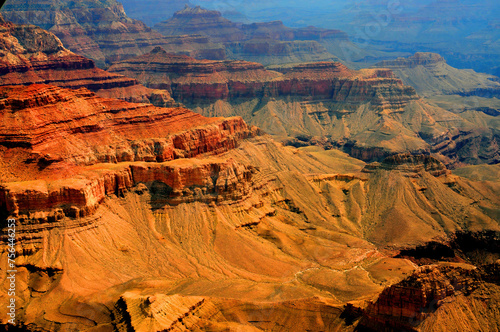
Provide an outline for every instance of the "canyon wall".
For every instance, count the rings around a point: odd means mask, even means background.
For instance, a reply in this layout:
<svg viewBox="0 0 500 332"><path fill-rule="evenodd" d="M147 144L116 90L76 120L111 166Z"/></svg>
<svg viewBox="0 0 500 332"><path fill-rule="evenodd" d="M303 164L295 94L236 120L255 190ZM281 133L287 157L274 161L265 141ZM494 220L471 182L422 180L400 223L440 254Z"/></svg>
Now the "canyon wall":
<svg viewBox="0 0 500 332"><path fill-rule="evenodd" d="M52 84L73 89L86 88L97 93L100 97L113 98L118 98L133 102L151 102L159 106L171 106L175 103L167 91L149 89L142 85L135 79L107 72L96 67L93 61L82 56L77 55L64 47L59 39L53 34L35 26L19 25L3 22L0 27L0 51L2 55L0 62L0 85Z"/></svg>
<svg viewBox="0 0 500 332"><path fill-rule="evenodd" d="M2 14L6 20L19 24L34 24L55 34L62 42L66 48L78 54L94 60L99 67L107 67L110 63L142 54L159 45L165 45L165 47L176 47L179 52L192 55L203 56L211 55L215 59L223 59L225 55L223 46L214 44L207 40L187 38L179 44L179 39L166 39L159 33L149 28L143 22L127 17L122 5L116 1L103 1L95 0L83 2L61 1L37 1L9 0L2 8Z"/></svg>

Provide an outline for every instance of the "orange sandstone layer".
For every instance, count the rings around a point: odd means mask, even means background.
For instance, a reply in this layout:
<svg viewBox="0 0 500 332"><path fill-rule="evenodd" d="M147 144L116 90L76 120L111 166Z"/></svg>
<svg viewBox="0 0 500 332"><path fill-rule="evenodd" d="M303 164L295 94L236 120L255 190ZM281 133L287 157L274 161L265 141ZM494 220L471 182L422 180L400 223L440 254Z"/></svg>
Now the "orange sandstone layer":
<svg viewBox="0 0 500 332"><path fill-rule="evenodd" d="M112 98L117 98L133 102L151 102L159 106L170 106L175 103L167 91L149 89L138 83L136 79L126 77L96 68L93 61L78 55L64 48L60 40L53 34L35 26L25 25L17 25L9 22L0 24L0 85L27 85L35 83L50 84L75 89L84 87L95 92L101 97Z"/></svg>
<svg viewBox="0 0 500 332"><path fill-rule="evenodd" d="M202 101L206 102L239 98L296 96L320 99L327 98L333 101L352 103L356 104L370 102L377 107L402 108L410 101L418 98L413 88L403 85L400 79L395 78L390 70L378 69L368 69L354 72L338 62L320 62L296 65L283 68L276 68L277 71L267 70L260 64L242 61L218 61L198 60L185 56L172 55L157 47L150 53L118 63L110 67L110 71L136 78L148 87L168 90L177 101L184 102Z"/></svg>
<svg viewBox="0 0 500 332"><path fill-rule="evenodd" d="M206 152L221 152L235 146L237 139L249 135L250 131L241 118L222 119L218 118L207 118L183 108L161 108L146 104L135 104L113 99L102 99L86 89L70 90L48 85L34 85L28 86L6 86L0 88L0 100L1 118L0 141L4 147L21 147L29 149L34 156L43 157L52 162L62 160L79 164L93 164L99 162L140 161L163 161L183 157L189 157Z"/></svg>
<svg viewBox="0 0 500 332"><path fill-rule="evenodd" d="M28 86L10 86L0 87L0 148L3 159L1 167L6 171L2 177L1 204L7 212L16 215L50 210L54 219L61 209L66 215L79 216L89 214L108 194L119 194L141 182L160 181L170 188L173 201L185 195L206 201L214 200L226 190L232 192L239 186L231 182L234 177L248 178L249 171L243 166L224 161L200 163L191 160L186 174L181 162L171 166L159 163L181 158L191 158L204 153L218 154L236 147L239 140L254 135L256 129L250 129L241 118L206 118L185 108L161 108L146 104L134 104L112 99L104 99L83 88L75 91L48 85L34 85ZM126 164L88 168L88 166L101 163L140 162L154 162L151 166ZM197 186L197 190L184 193L183 188ZM245 190L237 190L236 196L244 194Z"/></svg>
<svg viewBox="0 0 500 332"><path fill-rule="evenodd" d="M249 191L253 168L228 160L210 158L202 160L194 159L179 160L161 163L146 163L142 162L114 164L99 164L86 169L77 178L54 180L38 180L0 184L0 206L12 217L18 219L22 224L52 222L62 219L66 216L76 218L92 215L105 198L111 195L121 195L134 187L135 192L141 193L142 188L147 189L146 185L163 196L154 203L162 205L168 204L172 205L197 201L209 203L218 201L235 200L243 198Z"/></svg>

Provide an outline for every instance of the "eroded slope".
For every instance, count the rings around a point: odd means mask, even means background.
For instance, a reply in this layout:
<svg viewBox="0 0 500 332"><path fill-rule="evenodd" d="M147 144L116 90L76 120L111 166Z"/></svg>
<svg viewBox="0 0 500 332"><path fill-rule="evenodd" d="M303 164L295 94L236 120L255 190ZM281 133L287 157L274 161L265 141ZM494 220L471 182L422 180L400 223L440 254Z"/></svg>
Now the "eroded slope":
<svg viewBox="0 0 500 332"><path fill-rule="evenodd" d="M24 328L33 330L88 329L157 331L162 330L204 330L245 329L250 331L294 329L353 330L343 311L346 302L373 300L386 287L403 280L416 266L407 259L393 258L398 250L448 236L461 229L498 231L498 184L470 181L451 174L442 163L429 156L399 155L379 164L367 165L336 150L285 147L265 136L260 137L240 119L206 118L182 108L158 108L99 98L85 90L73 91L50 86L33 85L29 87L3 87L2 170L9 170L2 181L0 198L2 214L18 219L18 318Z"/></svg>

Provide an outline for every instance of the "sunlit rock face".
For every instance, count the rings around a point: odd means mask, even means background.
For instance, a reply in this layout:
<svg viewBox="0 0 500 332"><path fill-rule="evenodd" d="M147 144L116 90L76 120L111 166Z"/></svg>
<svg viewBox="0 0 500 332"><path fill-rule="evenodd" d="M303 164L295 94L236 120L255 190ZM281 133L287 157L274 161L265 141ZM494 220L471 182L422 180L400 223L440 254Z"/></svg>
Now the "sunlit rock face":
<svg viewBox="0 0 500 332"><path fill-rule="evenodd" d="M441 162L429 156L403 154L391 157L379 164L368 165L341 152L311 147L304 149L285 147L246 125L241 118L207 118L183 108L163 108L98 97L86 89L74 90L36 84L0 87L0 109L4 125L0 132L1 171L0 206L3 216L17 219L18 259L19 325L28 330L55 330L69 326L82 330L89 328L154 331L170 328L182 330L240 328L273 330L275 321L289 329L300 328L350 331L360 324L367 327L400 319L386 293L414 303L405 317L430 301L417 302L391 290L416 270L408 249L462 230L498 230L498 222L490 212L498 206L499 186L473 181L451 174ZM439 293L447 283L433 281L421 286L423 294ZM475 280L467 301L479 299L474 291L486 287L496 279ZM434 325L433 315L418 315L418 323ZM444 301L463 287L457 287L438 298ZM393 316L378 316L382 310L394 312ZM405 258L393 258L403 249ZM47 321L40 309L53 316ZM468 288L468 279L458 284ZM463 275L458 269L450 275ZM96 291L106 296L96 298Z"/></svg>
<svg viewBox="0 0 500 332"><path fill-rule="evenodd" d="M112 73L96 69L93 62L66 49L54 35L37 27L0 23L0 206L1 240L8 244L7 218L16 220L16 329L31 331L353 331L365 330L450 331L498 330L500 235L500 170L497 164L470 166L451 171L450 167L499 155L494 139L488 139L495 117L487 112L453 112L420 97L388 68L352 70L338 62L327 61L266 67L253 61L197 60L187 54L170 54L171 45L202 45L205 36L173 36L168 44L112 65ZM247 27L274 38L289 38L288 31L279 21ZM108 6L120 18L116 2L78 2L70 5L97 16L99 6ZM441 58L419 54L413 68L440 66ZM10 301L8 274L0 274L2 303ZM1 246L0 262L3 272L8 270L9 246ZM7 306L0 306L0 329L9 330ZM64 9L67 4L46 2L43 6ZM143 95L162 106L137 102ZM152 87L164 89L149 96ZM203 48L190 50L199 57ZM256 124L275 136L266 135ZM30 10L42 10L34 4Z"/></svg>
<svg viewBox="0 0 500 332"><path fill-rule="evenodd" d="M51 84L74 89L85 88L92 90L100 96L118 98L133 102L140 102L153 103L159 106L171 106L175 103L167 91L149 89L140 84L134 79L107 72L96 67L93 61L82 56L77 55L64 47L59 39L51 33L35 26L23 25L18 25L11 23L3 23L0 28L0 51L2 55L0 74L0 85L10 85Z"/></svg>
<svg viewBox="0 0 500 332"><path fill-rule="evenodd" d="M186 44L179 46L178 40L174 41L166 39L159 33L149 28L140 21L128 18L121 4L113 0L100 1L96 0L73 2L75 1L26 1L10 0L2 7L2 14L6 20L21 24L33 24L50 31L60 38L65 47L78 54L94 60L101 67L106 67L112 62L143 54L156 46L177 44L178 51L187 52L192 55L197 55L194 50L202 48L207 51L197 51L201 55L211 55L216 58L224 58L225 54L220 45L211 44L208 40L203 41L199 40L192 45Z"/></svg>

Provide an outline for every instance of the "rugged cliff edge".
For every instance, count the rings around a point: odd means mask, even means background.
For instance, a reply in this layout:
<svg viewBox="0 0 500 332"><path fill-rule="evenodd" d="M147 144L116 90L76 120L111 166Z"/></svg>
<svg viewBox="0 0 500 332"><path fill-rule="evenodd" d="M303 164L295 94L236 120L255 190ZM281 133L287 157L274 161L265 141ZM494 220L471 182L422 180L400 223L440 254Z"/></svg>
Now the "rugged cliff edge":
<svg viewBox="0 0 500 332"><path fill-rule="evenodd" d="M3 156L11 149L19 149L19 157L14 163L19 167L28 164L29 172L18 171L11 165L4 169L2 181L35 180L40 172L52 179L59 177L65 178L83 171L82 166L105 162L110 163L145 161L163 162L180 158L189 158L204 153L220 153L237 146L237 141L253 134L241 118L224 119L203 117L184 108L159 108L145 104L133 104L111 99L102 99L85 89L73 91L52 86L34 84L27 87L19 86L6 86L0 88L2 119L0 138ZM3 207L15 215L46 209L53 212L56 208L64 208L67 214L70 207L90 211L109 193L117 194L121 189L129 189L144 177L137 167L135 173L127 166L113 170L91 171L87 179L81 178L70 185L71 180L59 182L36 181L19 185L2 185ZM220 165L215 169L206 174L223 172ZM39 198L33 203L33 195ZM172 187L182 191L183 187Z"/></svg>
<svg viewBox="0 0 500 332"><path fill-rule="evenodd" d="M395 78L390 70L374 69L355 71L349 69L339 62L320 62L273 68L276 70L266 70L261 64L241 61L212 61L196 60L189 57L170 54L158 47L148 54L118 63L109 68L110 72L121 73L136 78L149 87L170 90L175 100L192 104L202 100L208 103L213 103L219 100L233 101L238 98L304 97L308 100L323 99L350 104L370 103L375 107L382 109L399 109L405 107L409 102L418 98L413 89L402 85L400 80Z"/></svg>
<svg viewBox="0 0 500 332"><path fill-rule="evenodd" d="M424 331L438 329L442 331L491 329L495 330L499 322L497 312L482 311L482 308L489 306L497 306L500 300L498 272L500 271L500 260L495 263L478 267L464 264L423 266L406 279L384 290L375 302L369 304L363 312L358 328L373 330L398 331ZM352 307L348 310L353 312Z"/></svg>
<svg viewBox="0 0 500 332"><path fill-rule="evenodd" d="M332 43L348 42L347 33L337 30L330 30L311 27L299 29L293 29L285 26L279 21L245 24L232 22L223 17L219 11L207 10L197 6L193 8L187 7L175 13L172 18L157 24L153 27L165 36L180 35L205 35L215 42L225 44L228 58L260 62L266 65L272 64L291 63L310 61L329 61L337 59L334 55L330 54L320 42L327 40Z"/></svg>
<svg viewBox="0 0 500 332"><path fill-rule="evenodd" d="M466 96L494 97L500 95L500 83L496 82L494 76L475 72L471 70L458 69L448 65L443 57L435 53L429 53L419 52L407 58L399 58L395 60L383 61L376 64L375 67L390 68L394 72L396 76L402 79L405 84L412 86L416 89L419 94L425 95L446 94L446 95L455 94Z"/></svg>
<svg viewBox="0 0 500 332"><path fill-rule="evenodd" d="M117 100L100 98L86 89L73 91L48 85L34 84L26 87L6 86L1 88L2 129L1 136L2 145L6 147L26 147L36 156L52 155L52 160L64 160L79 164L92 164L98 162L108 162L148 160L158 161L169 160L183 156L193 156L199 153L235 147L237 137L245 137L250 131L241 118L225 119L203 117L184 108L159 108L151 105L127 103ZM201 129L191 130L200 126L207 126L207 131Z"/></svg>
<svg viewBox="0 0 500 332"><path fill-rule="evenodd" d="M497 124L494 113L480 112L463 113L439 107L417 95L415 90L396 77L390 69L376 68L354 71L338 62L320 62L263 67L257 63L238 61L205 61L170 54L160 48L156 48L150 53L115 64L108 70L135 78L148 87L168 90L177 101L206 116L242 116L245 121L296 146L318 144L327 147L340 147L353 156L368 161L380 160L393 153L414 152L432 153L448 165L456 167L464 163L493 163L499 160ZM424 57L419 63L441 60Z"/></svg>
<svg viewBox="0 0 500 332"><path fill-rule="evenodd" d="M160 45L176 47L178 51L193 55L205 56L210 55L216 59L223 59L225 55L223 46L211 43L207 40L185 41L179 44L179 40L167 40L159 33L149 28L140 21L128 18L122 6L118 1L91 0L85 1L42 1L8 0L2 8L2 14L6 20L21 24L33 24L50 31L60 38L65 47L78 54L92 59L101 67L105 67L113 62L142 54L149 51L154 47ZM207 51L195 51L201 47Z"/></svg>
<svg viewBox="0 0 500 332"><path fill-rule="evenodd" d="M313 329L352 331L360 321L351 322L344 312L347 302L374 301L379 293L409 276L416 266L406 258L393 258L400 250L418 246L437 238L444 239L459 230L498 230L499 185L472 181L451 174L441 162L429 156L400 155L389 158L379 165L367 165L336 150L325 151L316 147L298 149L282 145L248 127L241 118L207 118L183 108L163 108L98 97L86 89L74 90L36 84L28 86L0 86L0 182L0 217L16 219L17 286L16 295L18 327L27 330L94 329L117 330L219 330L241 328L250 330ZM5 269L7 251L3 250L1 261ZM6 306L0 308L0 317L6 317ZM0 281L8 284L4 274Z"/></svg>
<svg viewBox="0 0 500 332"><path fill-rule="evenodd" d="M73 89L86 88L96 92L100 97L118 98L134 102L151 102L159 106L171 106L175 103L167 91L149 89L140 84L134 79L115 74L96 68L93 61L78 55L64 48L60 40L53 34L35 26L25 25L19 25L4 22L0 24L0 85L27 85L35 83L52 84Z"/></svg>

